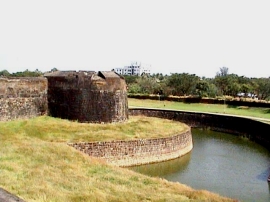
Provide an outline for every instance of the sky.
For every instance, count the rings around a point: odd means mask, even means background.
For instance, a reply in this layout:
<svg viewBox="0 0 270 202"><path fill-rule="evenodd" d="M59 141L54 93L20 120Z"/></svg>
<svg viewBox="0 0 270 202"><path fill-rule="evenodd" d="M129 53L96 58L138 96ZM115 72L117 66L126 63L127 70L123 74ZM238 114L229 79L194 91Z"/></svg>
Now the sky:
<svg viewBox="0 0 270 202"><path fill-rule="evenodd" d="M7 69L10 73L28 69L32 71L37 69L43 72L48 71L55 67L60 70L83 70L108 71L114 68L120 68L137 61L151 66L151 72L167 74L174 73L188 73L208 77L214 77L221 67L229 67L229 72L240 76L253 77L270 77L270 0L264 0L117 0L4 0L0 0L0 70Z"/></svg>

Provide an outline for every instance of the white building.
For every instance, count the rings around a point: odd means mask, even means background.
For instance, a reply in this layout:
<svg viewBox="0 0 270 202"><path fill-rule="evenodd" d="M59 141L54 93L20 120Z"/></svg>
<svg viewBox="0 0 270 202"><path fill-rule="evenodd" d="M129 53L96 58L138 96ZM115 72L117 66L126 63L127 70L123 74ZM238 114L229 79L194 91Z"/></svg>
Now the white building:
<svg viewBox="0 0 270 202"><path fill-rule="evenodd" d="M113 69L113 71L121 75L123 75L123 68L117 68Z"/></svg>
<svg viewBox="0 0 270 202"><path fill-rule="evenodd" d="M124 75L139 75L139 76L143 74L150 74L150 67L152 66L136 62L132 62L130 66L124 66L124 68L115 68L114 71L119 74Z"/></svg>

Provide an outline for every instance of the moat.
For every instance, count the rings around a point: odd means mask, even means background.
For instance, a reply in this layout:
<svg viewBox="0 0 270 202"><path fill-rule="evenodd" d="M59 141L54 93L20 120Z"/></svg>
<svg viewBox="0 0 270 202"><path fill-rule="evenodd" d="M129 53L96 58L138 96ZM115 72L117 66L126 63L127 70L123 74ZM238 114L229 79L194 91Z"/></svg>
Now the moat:
<svg viewBox="0 0 270 202"><path fill-rule="evenodd" d="M203 189L215 192L221 195L238 199L242 201L251 201L261 202L270 201L270 185L267 181L267 178L270 172L270 152L259 144L250 141L244 138L228 134L215 132L206 130L192 129L194 149L189 154L177 159L165 162L140 166L132 167L131 169L147 175L161 177L171 181L183 183L188 185L196 189Z"/></svg>

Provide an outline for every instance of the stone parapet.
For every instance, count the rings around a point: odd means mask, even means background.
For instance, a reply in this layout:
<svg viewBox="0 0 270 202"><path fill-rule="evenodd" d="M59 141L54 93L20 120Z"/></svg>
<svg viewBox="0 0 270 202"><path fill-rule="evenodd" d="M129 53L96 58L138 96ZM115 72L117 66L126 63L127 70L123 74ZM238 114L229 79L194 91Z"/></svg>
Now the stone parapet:
<svg viewBox="0 0 270 202"><path fill-rule="evenodd" d="M241 117L225 114L204 113L200 112L195 112L175 110L158 109L140 108L133 108L129 109L129 115L142 115L150 117L154 117L163 118L171 120L179 121L193 127L205 128L217 131L238 135L245 137L262 145L270 150L270 124L265 123L246 117Z"/></svg>
<svg viewBox="0 0 270 202"><path fill-rule="evenodd" d="M45 114L47 113L47 79L42 77L38 78L0 78L0 121L4 121L16 119L21 118L30 118Z"/></svg>
<svg viewBox="0 0 270 202"><path fill-rule="evenodd" d="M90 156L97 157L103 159L110 164L120 166L130 166L135 165L146 164L174 159L184 155L192 150L193 146L192 141L192 137L190 127L188 130L180 134L168 137L160 138L146 139L142 139L126 141L115 141L101 142L79 143L69 143L69 145L84 153L88 154Z"/></svg>

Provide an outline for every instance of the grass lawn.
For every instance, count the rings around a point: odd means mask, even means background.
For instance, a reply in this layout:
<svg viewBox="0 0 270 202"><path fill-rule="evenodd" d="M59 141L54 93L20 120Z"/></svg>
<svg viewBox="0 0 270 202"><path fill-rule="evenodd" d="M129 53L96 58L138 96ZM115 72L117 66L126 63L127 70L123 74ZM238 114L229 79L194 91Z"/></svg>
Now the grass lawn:
<svg viewBox="0 0 270 202"><path fill-rule="evenodd" d="M181 102L163 101L151 100L143 100L131 98L129 98L128 101L129 107L142 107L161 108L166 109L185 110L192 111L205 112L216 113L229 114L243 116L247 116L260 118L269 119L270 122L270 108L251 108L238 106L234 106L226 105L226 103L223 105L194 103L190 104Z"/></svg>
<svg viewBox="0 0 270 202"><path fill-rule="evenodd" d="M62 201L66 202L99 201L133 201L214 201L218 202L223 201L233 201L206 191L194 190L188 186L177 183L169 182L163 179L157 178L152 178L126 169L108 165L104 162L81 153L73 148L68 146L66 142L93 141L119 139L124 139L145 138L150 136L170 135L185 129L186 126L172 121L161 119L145 117L131 117L127 123L121 124L85 124L44 116L26 120L20 120L5 122L0 122L0 186L10 192L17 195L26 201Z"/></svg>

